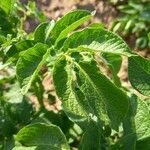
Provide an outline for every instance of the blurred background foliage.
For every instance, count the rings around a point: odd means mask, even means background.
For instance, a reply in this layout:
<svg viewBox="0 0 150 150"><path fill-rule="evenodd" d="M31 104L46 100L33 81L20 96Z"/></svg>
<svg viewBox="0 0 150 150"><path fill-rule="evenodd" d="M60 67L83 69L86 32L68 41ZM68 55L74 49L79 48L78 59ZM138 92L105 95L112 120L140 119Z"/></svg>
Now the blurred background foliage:
<svg viewBox="0 0 150 150"><path fill-rule="evenodd" d="M118 18L113 22L112 29L115 32L120 33L120 35L124 37L127 36L135 36L135 43L133 43L134 47L140 49L150 48L150 9L150 1L143 0L128 0L126 3L122 4L116 4L120 2L118 1L110 1L118 6L116 6L117 8L121 13L120 17Z"/></svg>

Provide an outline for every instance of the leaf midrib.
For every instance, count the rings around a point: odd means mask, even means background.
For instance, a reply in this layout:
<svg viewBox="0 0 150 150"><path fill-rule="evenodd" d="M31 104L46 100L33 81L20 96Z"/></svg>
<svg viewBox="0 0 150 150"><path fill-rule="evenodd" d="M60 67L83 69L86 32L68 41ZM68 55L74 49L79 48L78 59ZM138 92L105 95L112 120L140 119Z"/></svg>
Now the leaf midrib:
<svg viewBox="0 0 150 150"><path fill-rule="evenodd" d="M67 30L70 30L68 29L74 26L74 25L87 18L88 19L89 19L93 16L92 15L88 15L84 17L83 17L80 19L71 24L72 25L67 26L67 28L62 31L61 32L56 40L55 44L55 48L57 46L58 42L64 38L63 35ZM77 28L76 26L75 28Z"/></svg>
<svg viewBox="0 0 150 150"><path fill-rule="evenodd" d="M81 70L81 71L85 76L89 82L92 86L94 90L95 90L97 94L100 99L100 101L101 99L104 104L105 106L105 104L98 90L97 89L97 88L91 80L87 73L85 72L79 64L74 61L73 60L70 56L66 55L65 55L68 59L69 57L69 61L70 59L72 63L73 62L77 67L77 68ZM91 105L90 107L88 100L87 102L89 107L91 108ZM93 109L94 108L90 109L93 110ZM96 116L98 115L97 113ZM94 100L94 102L95 102L95 101ZM99 119L100 119L100 118L99 117Z"/></svg>

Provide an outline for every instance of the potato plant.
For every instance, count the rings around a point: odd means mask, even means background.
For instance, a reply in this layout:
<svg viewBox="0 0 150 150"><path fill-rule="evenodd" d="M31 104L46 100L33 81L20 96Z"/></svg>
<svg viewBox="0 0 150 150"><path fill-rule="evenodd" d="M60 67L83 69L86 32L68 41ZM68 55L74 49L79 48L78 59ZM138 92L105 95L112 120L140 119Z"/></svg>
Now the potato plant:
<svg viewBox="0 0 150 150"><path fill-rule="evenodd" d="M141 49L150 48L150 36L149 38L150 30L150 25L149 27L150 21L150 5L149 1L143 1L139 0L135 1L130 0L126 3L128 4L120 5L116 8L123 14L118 19L113 22L112 29L114 32L118 32L121 35L125 37L127 36L134 35L136 40L135 39L135 43L132 43L136 48Z"/></svg>
<svg viewBox="0 0 150 150"><path fill-rule="evenodd" d="M150 150L150 115L149 108L150 86L150 61L132 52L124 41L119 36L108 30L102 25L98 23L91 24L83 28L81 25L93 17L95 12L91 12L84 10L74 10L64 16L56 21L50 21L41 23L29 37L29 35L14 42L11 42L8 49L2 48L3 54L1 57L2 63L2 69L12 67L16 74L16 78L12 77L14 81L7 79L0 80L1 85L8 83L10 87L1 89L0 106L1 107L0 114L0 136L1 134L0 143L2 149L25 150L68 150L74 148L84 150ZM55 113L46 109L43 100L45 95L48 91L50 100L54 98L49 91L45 90L42 83L45 73L42 69L46 66L46 73L50 73L52 77L56 95L61 102L62 109ZM119 78L117 75L120 69L123 57L128 57L128 75L132 88L123 87ZM32 106L29 99L32 95L36 96L39 102L40 108L36 111ZM109 70L109 75L105 72L101 63Z"/></svg>

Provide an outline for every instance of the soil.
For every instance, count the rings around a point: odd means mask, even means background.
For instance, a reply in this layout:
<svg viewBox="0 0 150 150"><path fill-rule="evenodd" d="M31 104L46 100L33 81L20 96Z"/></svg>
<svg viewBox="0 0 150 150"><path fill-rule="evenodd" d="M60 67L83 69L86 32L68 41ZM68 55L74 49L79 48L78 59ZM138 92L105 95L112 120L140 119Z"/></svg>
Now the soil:
<svg viewBox="0 0 150 150"><path fill-rule="evenodd" d="M49 19L56 19L59 17L60 17L70 11L76 9L85 9L91 11L92 11L96 10L97 14L96 12L95 20L99 22L101 22L107 25L108 26L110 26L110 21L111 23L113 19L116 18L117 14L117 12L114 7L108 4L106 0L105 1L101 0L43 0L41 1L37 1L37 4L38 6L44 13Z"/></svg>
<svg viewBox="0 0 150 150"><path fill-rule="evenodd" d="M113 20L115 18L119 15L116 9L105 0L37 0L35 1L39 10L41 10L48 19L49 20L56 20L59 18L72 10L77 9L85 9L91 11L95 11L96 9L96 15L95 15L93 20L92 21L94 20L94 22L100 22L104 24L108 28L110 28ZM26 21L25 30L28 32L30 32L34 30L38 24L38 20L28 19L27 23ZM28 0L20 0L25 4L27 4Z"/></svg>

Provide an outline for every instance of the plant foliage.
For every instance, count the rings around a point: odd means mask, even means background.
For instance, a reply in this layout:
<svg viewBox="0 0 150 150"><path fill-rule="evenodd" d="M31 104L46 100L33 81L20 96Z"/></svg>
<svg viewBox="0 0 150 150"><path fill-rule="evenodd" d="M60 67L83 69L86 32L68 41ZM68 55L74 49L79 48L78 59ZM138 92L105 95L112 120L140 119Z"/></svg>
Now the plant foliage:
<svg viewBox="0 0 150 150"><path fill-rule="evenodd" d="M117 7L118 9L122 14L120 18L113 23L112 30L115 32L117 32L124 36L130 36L130 34L136 38L135 45L136 48L142 49L146 48L150 48L150 41L149 37L150 29L149 23L150 25L150 4L148 0L146 1L137 0L133 1L134 0L129 0L126 4L122 5L120 5Z"/></svg>
<svg viewBox="0 0 150 150"><path fill-rule="evenodd" d="M100 24L91 24L84 28L80 26L95 14L85 10L74 10L65 15L57 21L46 22L42 22L32 33L28 34L22 29L22 34L18 35L19 31L13 25L10 31L6 34L4 29L0 27L1 45L1 58L2 62L0 67L2 74L2 78L0 78L0 139L1 149L26 150L68 150L74 147L83 150L141 150L150 150L149 107L149 101L143 101L133 92L133 88L145 96L148 100L150 96L150 61L130 51L127 45L119 36L108 30ZM128 70L129 80L132 86L131 88L127 89L121 85L121 81L117 75L120 69L123 57L128 57ZM0 5L4 13L3 17L7 20L9 15L15 16L12 12L17 9L10 6L13 1L1 1ZM56 95L61 103L61 109L56 112L47 110L44 101L46 94L51 104L56 102ZM55 96L42 85L46 74L50 74L52 78L56 94ZM31 103L31 97L37 98L39 105L38 111ZM101 61L110 72L109 75L104 72L104 68L100 63ZM12 22L8 19L8 25ZM14 32L13 28L17 31Z"/></svg>

